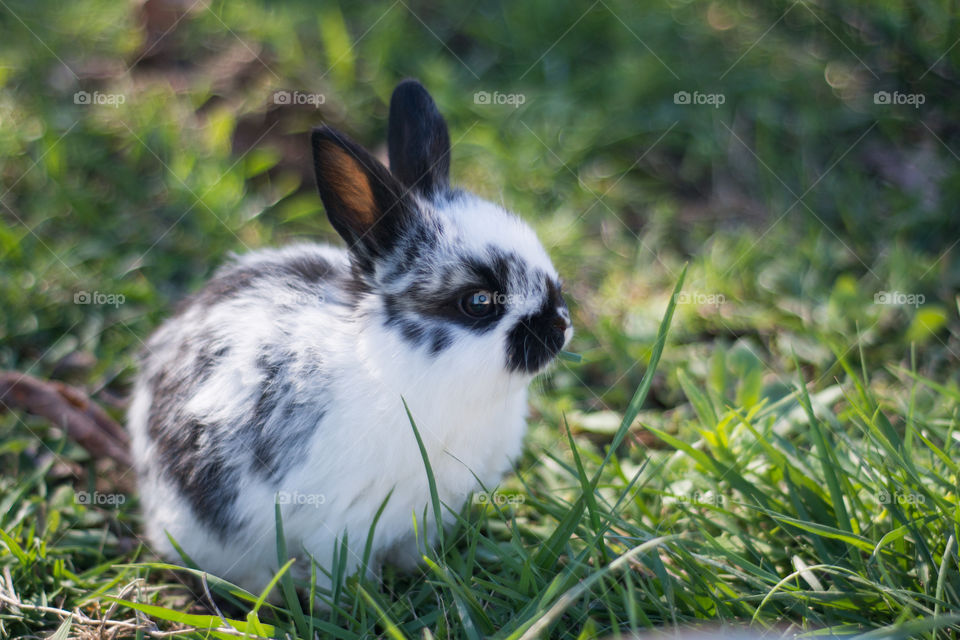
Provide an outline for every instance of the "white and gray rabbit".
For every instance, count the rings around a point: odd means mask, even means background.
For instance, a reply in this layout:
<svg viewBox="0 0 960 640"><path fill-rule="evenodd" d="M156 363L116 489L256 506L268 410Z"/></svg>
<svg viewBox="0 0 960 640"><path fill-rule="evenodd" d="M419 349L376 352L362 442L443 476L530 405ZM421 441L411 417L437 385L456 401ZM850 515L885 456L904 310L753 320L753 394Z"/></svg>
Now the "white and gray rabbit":
<svg viewBox="0 0 960 640"><path fill-rule="evenodd" d="M318 189L329 219L349 248L308 244L256 251L233 259L150 337L142 359L128 418L147 534L152 549L175 562L180 558L167 534L202 568L258 594L278 569L274 506L280 502L288 552L300 558L293 567L295 577L309 580L310 556L327 565L345 533L350 543L347 570L357 570L376 511L390 494L373 539L373 567L386 560L410 567L419 556L413 521L435 533L426 469L403 403L405 399L424 441L442 502L455 510L481 485L495 487L521 452L530 382L566 344L573 332L554 266L531 228L503 208L449 185L450 142L447 127L432 98L417 81L399 83L391 99L388 138L389 171L370 153L333 128L315 128L311 140Z"/></svg>

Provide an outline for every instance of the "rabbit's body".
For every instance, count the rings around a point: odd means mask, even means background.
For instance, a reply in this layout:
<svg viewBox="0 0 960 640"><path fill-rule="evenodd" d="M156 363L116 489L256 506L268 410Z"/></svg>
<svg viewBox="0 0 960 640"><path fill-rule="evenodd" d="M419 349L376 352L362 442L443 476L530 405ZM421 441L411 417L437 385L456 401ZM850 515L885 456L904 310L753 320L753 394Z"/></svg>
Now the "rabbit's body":
<svg viewBox="0 0 960 640"><path fill-rule="evenodd" d="M371 569L385 558L409 566L419 557L412 524L435 534L426 470L403 401L414 418L431 462L441 502L456 510L481 484L493 489L522 450L528 381L558 351L571 332L553 266L531 230L511 214L472 195L445 187L424 191L408 185L402 196L389 175L368 172L357 188L358 175L376 162L336 135L320 129L314 136L318 181L332 222L354 245L350 251L316 244L253 252L226 266L149 339L129 415L149 541L156 551L173 560L179 557L168 535L204 569L258 592L278 570L274 505L280 502L288 552L306 560L294 564L300 577L308 576L310 556L327 566L344 534L349 542L347 569L357 569L376 512L390 495L374 533ZM378 210L361 234L350 227L375 200ZM494 314L486 306L491 291L502 297ZM391 187L387 206L373 179ZM388 217L402 205L403 225ZM375 224L392 225L388 237Z"/></svg>

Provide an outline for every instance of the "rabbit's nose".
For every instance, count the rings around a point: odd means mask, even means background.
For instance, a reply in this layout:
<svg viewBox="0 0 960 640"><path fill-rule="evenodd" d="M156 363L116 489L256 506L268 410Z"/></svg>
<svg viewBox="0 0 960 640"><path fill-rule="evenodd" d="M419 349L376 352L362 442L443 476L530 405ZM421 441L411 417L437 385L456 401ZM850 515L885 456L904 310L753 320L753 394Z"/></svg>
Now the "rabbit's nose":
<svg viewBox="0 0 960 640"><path fill-rule="evenodd" d="M569 321L565 316L561 315L556 315L553 321L553 325L556 330L562 333L565 332L569 325Z"/></svg>

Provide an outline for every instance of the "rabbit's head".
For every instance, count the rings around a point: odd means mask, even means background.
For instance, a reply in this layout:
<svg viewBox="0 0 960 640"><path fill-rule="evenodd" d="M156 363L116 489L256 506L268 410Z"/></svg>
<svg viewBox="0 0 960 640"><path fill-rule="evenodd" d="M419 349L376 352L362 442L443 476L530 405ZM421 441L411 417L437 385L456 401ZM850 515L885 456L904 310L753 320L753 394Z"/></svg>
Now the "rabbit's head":
<svg viewBox="0 0 960 640"><path fill-rule="evenodd" d="M417 82L409 79L397 86L391 99L388 138L389 171L373 155L341 133L325 126L312 132L312 146L318 188L331 223L349 246L358 299L388 330L427 357L438 358L453 351L470 366L494 365L519 376L531 376L545 367L573 334L557 271L533 231L517 217L494 204L449 185L450 140L446 124L426 90Z"/></svg>

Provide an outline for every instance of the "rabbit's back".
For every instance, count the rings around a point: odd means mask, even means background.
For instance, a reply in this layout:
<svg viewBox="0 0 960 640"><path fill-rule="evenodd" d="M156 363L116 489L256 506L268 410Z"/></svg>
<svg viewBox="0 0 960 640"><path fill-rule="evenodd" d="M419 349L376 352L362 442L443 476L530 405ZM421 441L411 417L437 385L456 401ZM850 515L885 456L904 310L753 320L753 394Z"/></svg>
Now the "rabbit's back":
<svg viewBox="0 0 960 640"><path fill-rule="evenodd" d="M325 369L338 343L344 344L342 317L349 311L349 293L343 284L349 280L349 263L345 252L319 244L250 253L219 270L203 289L183 302L177 313L150 338L143 353L130 416L137 468L158 489L143 492L147 512L179 511L169 503L181 501L214 536L226 540L246 526L237 504L240 492L260 482L274 485L306 455L309 438L323 421L330 391ZM311 335L303 339L306 326Z"/></svg>

